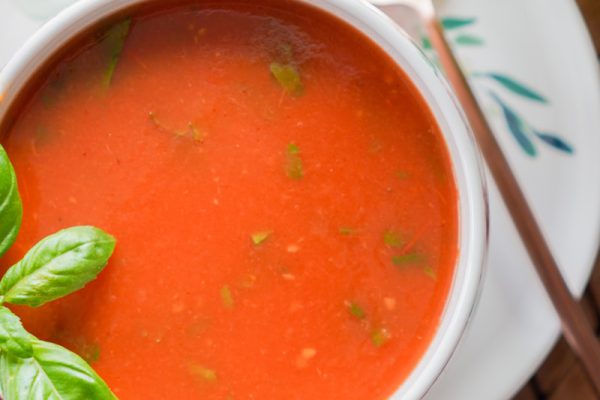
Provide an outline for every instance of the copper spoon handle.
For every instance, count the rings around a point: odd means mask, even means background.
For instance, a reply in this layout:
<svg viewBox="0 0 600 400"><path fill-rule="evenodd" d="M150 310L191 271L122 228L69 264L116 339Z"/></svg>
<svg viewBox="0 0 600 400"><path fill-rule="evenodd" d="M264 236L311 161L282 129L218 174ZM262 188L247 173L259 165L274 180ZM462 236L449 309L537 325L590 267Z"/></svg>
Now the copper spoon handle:
<svg viewBox="0 0 600 400"><path fill-rule="evenodd" d="M576 355L581 361L596 391L600 396L600 346L594 332L585 315L583 308L572 295L569 290L539 226L513 173L480 107L445 38L441 25L434 16L425 15L424 22L432 44L438 55L441 63L470 123L481 152L502 196L515 225L542 282L545 287L560 318L564 335Z"/></svg>

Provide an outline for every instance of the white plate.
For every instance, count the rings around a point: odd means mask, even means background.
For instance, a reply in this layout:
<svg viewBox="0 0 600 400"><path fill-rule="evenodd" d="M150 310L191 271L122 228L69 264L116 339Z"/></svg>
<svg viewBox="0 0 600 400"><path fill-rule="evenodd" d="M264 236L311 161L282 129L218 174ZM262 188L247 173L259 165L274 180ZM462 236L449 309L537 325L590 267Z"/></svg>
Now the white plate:
<svg viewBox="0 0 600 400"><path fill-rule="evenodd" d="M464 67L473 77L471 81L484 108L535 212L572 292L581 295L589 278L600 241L600 86L595 52L576 4L570 0L447 0L442 11L443 16L475 20L464 27L447 30ZM508 399L528 380L550 351L559 335L559 322L526 254L495 187L490 184L491 230L489 264L480 304L468 333L444 374L429 393L428 400ZM536 157L528 156L509 129L505 113L491 91L531 129L524 129L536 149ZM548 132L572 146L573 154L558 150L534 135L533 130ZM523 84L533 92L507 87L497 80L506 78ZM494 78L484 73L502 74Z"/></svg>
<svg viewBox="0 0 600 400"><path fill-rule="evenodd" d="M456 49L467 71L473 74L493 73L502 75L474 77L472 81L496 131L498 137L520 180L573 292L580 295L586 285L600 240L600 83L594 51L575 3L570 0L448 0L442 9L449 25L465 24L448 30L449 37L457 43ZM427 400L498 400L510 398L534 372L551 349L559 333L558 321L511 223L495 187L490 184L491 228L490 260L481 300L470 329L445 372L428 395ZM72 0L2 0L0 6L0 66L5 64L13 53L35 29L61 5ZM528 156L508 128L505 113L490 90L529 127L524 133L536 149L536 157ZM557 149L534 134L533 130L552 133L574 149L572 155ZM520 83L532 91L507 86L506 78ZM42 6L31 8L35 1Z"/></svg>

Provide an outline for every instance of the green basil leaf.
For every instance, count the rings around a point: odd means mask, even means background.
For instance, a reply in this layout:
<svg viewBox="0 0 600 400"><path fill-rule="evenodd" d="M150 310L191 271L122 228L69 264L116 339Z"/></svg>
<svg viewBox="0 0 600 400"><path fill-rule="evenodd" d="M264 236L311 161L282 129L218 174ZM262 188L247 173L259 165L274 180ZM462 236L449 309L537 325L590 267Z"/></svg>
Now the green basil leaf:
<svg viewBox="0 0 600 400"><path fill-rule="evenodd" d="M85 361L75 354L57 345L37 340L32 341L33 357L24 359L16 357L9 353L0 352L0 388L5 400L36 400L40 399L49 400L112 400L117 399L106 384Z"/></svg>
<svg viewBox="0 0 600 400"><path fill-rule="evenodd" d="M0 283L0 294L6 302L36 307L69 294L83 287L97 276L106 265L115 247L115 240L112 236L97 228L86 226L81 226L63 230L49 236L38 243L26 254L24 258L8 270Z"/></svg>
<svg viewBox="0 0 600 400"><path fill-rule="evenodd" d="M304 88L298 69L292 65L285 65L278 63L272 63L270 66L270 71L273 76L282 88L291 94L295 96L299 96L303 94Z"/></svg>
<svg viewBox="0 0 600 400"><path fill-rule="evenodd" d="M131 25L131 19L127 17L127 19L118 23L113 26L106 32L104 40L105 46L107 46L109 59L108 64L103 76L102 83L104 87L109 87L111 83L123 50L127 37L128 37Z"/></svg>
<svg viewBox="0 0 600 400"><path fill-rule="evenodd" d="M21 358L27 358L32 356L31 336L24 329L19 318L6 307L0 307L0 350Z"/></svg>
<svg viewBox="0 0 600 400"><path fill-rule="evenodd" d="M16 176L7 154L0 144L0 257L7 251L14 242L18 233L21 224L22 216L22 205L18 190Z"/></svg>

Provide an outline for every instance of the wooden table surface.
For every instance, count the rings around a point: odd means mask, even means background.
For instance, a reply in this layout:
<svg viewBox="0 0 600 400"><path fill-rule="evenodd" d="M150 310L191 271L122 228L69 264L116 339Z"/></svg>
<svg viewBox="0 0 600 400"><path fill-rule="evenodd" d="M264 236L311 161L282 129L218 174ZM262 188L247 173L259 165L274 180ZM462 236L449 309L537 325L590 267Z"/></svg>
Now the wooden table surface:
<svg viewBox="0 0 600 400"><path fill-rule="evenodd" d="M579 363L576 359L563 338L561 338L556 346L535 375L513 400L594 400L598 398L594 393ZM600 307L600 259L599 259L586 292L582 301L588 312L588 316L596 331L597 335L600 335L599 325ZM577 0L581 9L596 46L596 51L600 56L600 0ZM600 132L594 132L594 134L600 134Z"/></svg>

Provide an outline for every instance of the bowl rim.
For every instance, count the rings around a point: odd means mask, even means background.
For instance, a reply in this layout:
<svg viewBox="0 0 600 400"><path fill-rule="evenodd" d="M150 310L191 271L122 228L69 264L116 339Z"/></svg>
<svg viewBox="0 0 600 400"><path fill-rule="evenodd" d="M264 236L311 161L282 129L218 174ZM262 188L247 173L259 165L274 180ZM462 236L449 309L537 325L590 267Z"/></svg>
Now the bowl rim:
<svg viewBox="0 0 600 400"><path fill-rule="evenodd" d="M471 131L460 105L442 74L404 31L377 8L363 0L295 0L320 9L349 24L368 37L387 53L406 74L431 110L444 138L451 161L458 194L459 242L455 274L438 327L427 349L411 372L390 398L394 400L418 399L423 397L439 376L457 348L475 308L481 290L488 239L488 218L487 189L480 156ZM78 33L123 9L148 0L80 0L65 9L39 29L17 52L0 72L0 122L12 103L32 76L59 49Z"/></svg>

